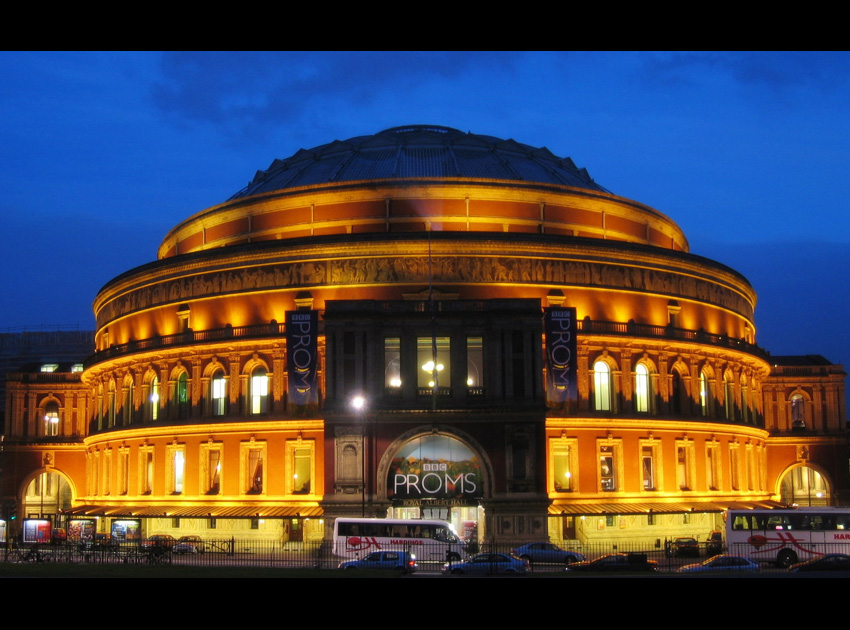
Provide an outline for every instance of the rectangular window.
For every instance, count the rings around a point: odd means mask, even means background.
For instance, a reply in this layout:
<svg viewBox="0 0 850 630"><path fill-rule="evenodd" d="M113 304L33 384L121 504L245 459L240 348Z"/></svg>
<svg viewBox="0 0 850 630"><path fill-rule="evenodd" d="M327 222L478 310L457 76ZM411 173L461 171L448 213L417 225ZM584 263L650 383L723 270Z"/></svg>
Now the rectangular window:
<svg viewBox="0 0 850 630"><path fill-rule="evenodd" d="M243 444L241 452L242 468L242 486L244 494L253 494L251 495L263 494L265 489L265 471L266 449L265 443L251 441L250 443Z"/></svg>
<svg viewBox="0 0 850 630"><path fill-rule="evenodd" d="M576 490L575 483L575 474L577 466L577 441L573 439L557 438L550 441L550 453L552 465L550 477L553 483L549 491L560 492L571 492Z"/></svg>
<svg viewBox="0 0 850 630"><path fill-rule="evenodd" d="M730 444L730 472L731 486L733 490L740 490L740 463L739 459L740 455L740 449L738 444Z"/></svg>
<svg viewBox="0 0 850 630"><path fill-rule="evenodd" d="M679 440L676 447L677 459L677 484L680 490L688 491L694 489L693 474L693 441Z"/></svg>
<svg viewBox="0 0 850 630"><path fill-rule="evenodd" d="M203 492L207 495L215 495L220 494L221 488L221 472L222 452L220 444L209 444L207 445L202 445L201 454L201 460L202 464L201 477L203 481Z"/></svg>
<svg viewBox="0 0 850 630"><path fill-rule="evenodd" d="M757 464L755 451L751 445L747 445L746 451L747 467L747 488L750 492L756 489Z"/></svg>
<svg viewBox="0 0 850 630"><path fill-rule="evenodd" d="M398 390L402 384L401 375L400 338L396 337L384 339L384 362L385 366L384 373L384 388L391 390Z"/></svg>
<svg viewBox="0 0 850 630"><path fill-rule="evenodd" d="M720 486L720 453L718 444L714 442L706 443L706 471L707 485L709 490L718 490Z"/></svg>
<svg viewBox="0 0 850 630"><path fill-rule="evenodd" d="M620 471L620 447L619 443L614 444L610 443L598 445L599 474L600 486L600 490L604 492L618 491L621 485L619 477Z"/></svg>
<svg viewBox="0 0 850 630"><path fill-rule="evenodd" d="M168 478L168 493L178 495L184 493L185 461L185 447L181 445L169 445L167 448L167 464L168 468L167 472Z"/></svg>
<svg viewBox="0 0 850 630"><path fill-rule="evenodd" d="M103 494L107 495L111 493L112 465L112 449L109 449L104 452L103 467Z"/></svg>
<svg viewBox="0 0 850 630"><path fill-rule="evenodd" d="M448 393L451 381L450 348L450 337L418 337L417 342L417 383L420 393L431 394L436 387L439 393Z"/></svg>
<svg viewBox="0 0 850 630"><path fill-rule="evenodd" d="M213 378L211 382L212 406L212 412L214 416L223 416L226 414L227 394L226 379L220 371Z"/></svg>
<svg viewBox="0 0 850 630"><path fill-rule="evenodd" d="M123 448L119 451L118 458L118 493L121 495L126 495L129 490L129 449Z"/></svg>
<svg viewBox="0 0 850 630"><path fill-rule="evenodd" d="M484 392L484 364L483 341L483 337L467 337L467 380L466 382L469 394L473 396L483 396Z"/></svg>
<svg viewBox="0 0 850 630"><path fill-rule="evenodd" d="M641 465L643 490L656 490L655 452L653 446L643 446L641 450Z"/></svg>
<svg viewBox="0 0 850 630"><path fill-rule="evenodd" d="M150 495L153 490L154 464L154 456L153 447L142 447L139 451L139 466L140 494Z"/></svg>
<svg viewBox="0 0 850 630"><path fill-rule="evenodd" d="M268 375L262 370L258 370L251 376L251 415L264 414L267 410L268 384Z"/></svg>
<svg viewBox="0 0 850 630"><path fill-rule="evenodd" d="M289 483L287 489L289 494L301 495L312 494L312 481L314 474L314 450L312 441L291 441L286 444L287 452L287 475Z"/></svg>

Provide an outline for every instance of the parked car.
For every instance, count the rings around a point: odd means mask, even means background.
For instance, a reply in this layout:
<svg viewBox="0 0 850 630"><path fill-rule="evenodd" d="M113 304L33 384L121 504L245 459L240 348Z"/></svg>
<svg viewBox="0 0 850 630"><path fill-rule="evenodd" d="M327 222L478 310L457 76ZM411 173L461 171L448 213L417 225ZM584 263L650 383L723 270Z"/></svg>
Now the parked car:
<svg viewBox="0 0 850 630"><path fill-rule="evenodd" d="M759 564L745 557L732 555L717 555L708 559L701 563L686 565L679 568L677 572L682 573L707 572L757 572L761 570Z"/></svg>
<svg viewBox="0 0 850 630"><path fill-rule="evenodd" d="M677 537L672 544L672 555L675 557L700 557L700 545L696 538L690 537Z"/></svg>
<svg viewBox="0 0 850 630"><path fill-rule="evenodd" d="M723 533L717 530L714 530L710 532L706 542L706 556L714 556L723 552Z"/></svg>
<svg viewBox="0 0 850 630"><path fill-rule="evenodd" d="M511 554L493 553L479 553L466 561L455 563L446 563L441 571L445 574L470 574L479 575L502 574L526 574L529 568L529 562Z"/></svg>
<svg viewBox="0 0 850 630"><path fill-rule="evenodd" d="M204 553L206 549L205 543L203 541L200 536L192 535L187 535L180 538L173 547L172 552L180 554L187 554Z"/></svg>
<svg viewBox="0 0 850 630"><path fill-rule="evenodd" d="M528 560L530 564L569 564L585 560L585 556L579 552L565 550L551 543L543 542L536 542L520 546L513 550L513 555L523 559Z"/></svg>
<svg viewBox="0 0 850 630"><path fill-rule="evenodd" d="M571 572L575 571L578 572L584 571L595 572L653 572L657 571L657 562L648 559L645 553L620 553L603 556L594 560L580 562L568 565L565 570Z"/></svg>
<svg viewBox="0 0 850 630"><path fill-rule="evenodd" d="M339 569L382 569L398 571L402 573L412 573L417 570L418 566L414 555L405 551L378 551L369 554L363 558L341 562L338 566Z"/></svg>
<svg viewBox="0 0 850 630"><path fill-rule="evenodd" d="M175 539L171 535L156 534L158 535L153 535L142 541L141 546L142 550L151 550L155 549L172 550L176 543Z"/></svg>
<svg viewBox="0 0 850 630"><path fill-rule="evenodd" d="M821 572L842 571L846 572L850 571L850 555L842 554L826 554L791 566L788 570L790 572Z"/></svg>

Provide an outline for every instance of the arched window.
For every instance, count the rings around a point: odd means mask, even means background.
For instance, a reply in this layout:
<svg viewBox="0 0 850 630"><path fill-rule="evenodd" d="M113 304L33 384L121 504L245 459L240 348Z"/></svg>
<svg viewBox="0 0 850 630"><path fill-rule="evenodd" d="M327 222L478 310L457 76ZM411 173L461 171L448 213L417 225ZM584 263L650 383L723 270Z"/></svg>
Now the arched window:
<svg viewBox="0 0 850 630"><path fill-rule="evenodd" d="M645 363L637 363L635 370L635 411L639 413L648 413L650 410L650 405L651 391L649 370Z"/></svg>
<svg viewBox="0 0 850 630"><path fill-rule="evenodd" d="M792 427L792 429L806 429L805 412L805 398L800 394L793 394L790 399Z"/></svg>
<svg viewBox="0 0 850 630"><path fill-rule="evenodd" d="M59 405L55 402L50 402L45 405L44 412L44 435L50 437L59 436L59 425L60 421L59 414Z"/></svg>
<svg viewBox="0 0 850 630"><path fill-rule="evenodd" d="M831 494L828 481L819 471L807 466L799 466L791 470L782 478L781 487L781 501L787 505L814 506L826 506L830 504Z"/></svg>
<svg viewBox="0 0 850 630"><path fill-rule="evenodd" d="M227 411L227 382L223 371L218 371L213 376L210 382L210 395L212 415L218 417L226 415Z"/></svg>
<svg viewBox="0 0 850 630"><path fill-rule="evenodd" d="M678 370L674 368L672 371L672 377L670 401L671 410L673 414L682 416L687 414L686 398L687 394L685 385L682 376Z"/></svg>
<svg viewBox="0 0 850 630"><path fill-rule="evenodd" d="M734 391L733 382L731 376L728 374L724 376L724 400L725 416L727 421L734 421L734 406Z"/></svg>
<svg viewBox="0 0 850 630"><path fill-rule="evenodd" d="M748 389L747 383L746 379L742 377L740 391L741 420L746 423L749 419Z"/></svg>
<svg viewBox="0 0 850 630"><path fill-rule="evenodd" d="M266 371L263 367L256 367L251 375L250 384L250 412L252 415L263 414L268 411L268 375Z"/></svg>
<svg viewBox="0 0 850 630"><path fill-rule="evenodd" d="M176 406L178 419L185 419L189 417L190 411L189 386L188 375L184 370L177 378L174 401Z"/></svg>
<svg viewBox="0 0 850 630"><path fill-rule="evenodd" d="M125 380L124 391L124 399L122 407L122 421L124 425L132 424L134 400L134 386L132 377Z"/></svg>
<svg viewBox="0 0 850 630"><path fill-rule="evenodd" d="M146 416L149 421L154 421L158 420L160 395L160 386L159 379L155 376L153 376L150 381L148 397L145 403L147 409Z"/></svg>
<svg viewBox="0 0 850 630"><path fill-rule="evenodd" d="M712 411L713 403L709 378L705 370L701 370L699 379L700 405L701 414L704 418L710 416Z"/></svg>
<svg viewBox="0 0 850 630"><path fill-rule="evenodd" d="M598 411L612 411L612 387L610 366L603 361L597 361L594 365L594 408Z"/></svg>

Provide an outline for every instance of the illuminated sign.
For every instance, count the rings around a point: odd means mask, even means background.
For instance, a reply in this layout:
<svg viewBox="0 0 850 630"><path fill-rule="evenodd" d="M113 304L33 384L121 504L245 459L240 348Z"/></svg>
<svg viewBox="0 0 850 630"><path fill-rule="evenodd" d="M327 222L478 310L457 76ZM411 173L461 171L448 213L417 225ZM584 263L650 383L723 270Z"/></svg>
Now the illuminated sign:
<svg viewBox="0 0 850 630"><path fill-rule="evenodd" d="M397 451L391 462L387 480L388 498L407 503L423 501L449 502L453 500L463 502L481 498L483 494L482 471L479 458L463 443L449 436L429 435L416 438L408 442Z"/></svg>
<svg viewBox="0 0 850 630"><path fill-rule="evenodd" d="M553 307L545 309L545 324L546 354L548 378L547 385L547 398L549 403L556 406L574 406L577 402L578 398L576 357L577 353L576 332L577 334L576 309L571 307Z"/></svg>

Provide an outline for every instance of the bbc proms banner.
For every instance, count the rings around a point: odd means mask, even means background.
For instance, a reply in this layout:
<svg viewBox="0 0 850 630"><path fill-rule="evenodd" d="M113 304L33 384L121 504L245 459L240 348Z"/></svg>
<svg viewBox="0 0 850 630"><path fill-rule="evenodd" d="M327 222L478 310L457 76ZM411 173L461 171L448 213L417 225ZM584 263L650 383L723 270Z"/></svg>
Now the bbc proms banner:
<svg viewBox="0 0 850 630"><path fill-rule="evenodd" d="M545 310L544 322L546 345L546 359L548 376L547 387L547 399L550 405L565 411L576 408L578 399L576 358L577 353L576 332L577 332L576 311L575 307L550 307Z"/></svg>
<svg viewBox="0 0 850 630"><path fill-rule="evenodd" d="M287 311L286 317L287 368L288 372L288 395L289 405L298 408L318 405L317 371L318 367L318 322L317 311L308 311Z"/></svg>

